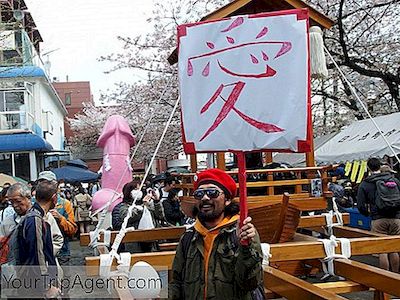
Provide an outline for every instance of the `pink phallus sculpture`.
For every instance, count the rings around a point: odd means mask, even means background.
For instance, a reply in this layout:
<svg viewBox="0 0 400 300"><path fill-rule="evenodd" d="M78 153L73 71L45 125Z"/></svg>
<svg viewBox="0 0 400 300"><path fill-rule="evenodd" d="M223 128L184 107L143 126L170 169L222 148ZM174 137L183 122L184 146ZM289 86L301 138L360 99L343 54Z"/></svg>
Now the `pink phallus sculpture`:
<svg viewBox="0 0 400 300"><path fill-rule="evenodd" d="M103 148L102 181L102 188L94 194L92 202L92 210L97 211L105 207L112 197L113 201L107 210L111 211L119 203L123 200L121 196L123 186L132 180L132 169L130 164L129 153L130 149L135 143L135 139L127 121L122 116L114 115L107 119L97 143L98 147Z"/></svg>

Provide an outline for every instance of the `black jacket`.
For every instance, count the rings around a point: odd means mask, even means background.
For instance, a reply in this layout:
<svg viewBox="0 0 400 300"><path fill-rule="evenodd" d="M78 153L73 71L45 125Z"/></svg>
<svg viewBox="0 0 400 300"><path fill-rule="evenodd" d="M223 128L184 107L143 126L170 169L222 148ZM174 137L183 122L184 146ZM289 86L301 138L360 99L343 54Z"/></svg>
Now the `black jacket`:
<svg viewBox="0 0 400 300"><path fill-rule="evenodd" d="M184 217L185 217L180 208L180 202L168 199L162 202L162 203L164 210L164 214L166 221L174 226L177 225L183 225Z"/></svg>
<svg viewBox="0 0 400 300"><path fill-rule="evenodd" d="M376 181L381 180L385 180L389 179L394 178L392 174L384 172L385 173L379 173L373 174L367 177L360 185L358 189L357 198L357 206L360 213L366 216L371 216L372 220L382 219L383 218L400 219L400 211L392 211L383 213L379 211L375 203L376 187Z"/></svg>

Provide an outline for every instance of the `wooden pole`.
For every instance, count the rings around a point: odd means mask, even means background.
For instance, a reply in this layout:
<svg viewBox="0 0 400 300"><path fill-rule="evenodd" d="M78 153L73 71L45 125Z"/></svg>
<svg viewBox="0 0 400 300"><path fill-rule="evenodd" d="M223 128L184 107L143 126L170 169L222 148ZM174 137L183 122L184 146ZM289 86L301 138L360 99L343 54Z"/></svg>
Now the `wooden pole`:
<svg viewBox="0 0 400 300"><path fill-rule="evenodd" d="M196 173L197 171L197 155L195 154L191 154L190 157L190 163L191 171L192 173Z"/></svg>
<svg viewBox="0 0 400 300"><path fill-rule="evenodd" d="M223 152L218 152L217 155L217 168L219 169L224 170L226 169L225 160L225 153Z"/></svg>
<svg viewBox="0 0 400 300"><path fill-rule="evenodd" d="M268 164L273 162L272 152L264 152L265 158L265 163Z"/></svg>
<svg viewBox="0 0 400 300"><path fill-rule="evenodd" d="M309 167L314 167L315 165L315 161L314 146L313 129L311 124L310 132L311 133L309 133L311 137L310 142L311 151L310 152L306 152L306 166Z"/></svg>

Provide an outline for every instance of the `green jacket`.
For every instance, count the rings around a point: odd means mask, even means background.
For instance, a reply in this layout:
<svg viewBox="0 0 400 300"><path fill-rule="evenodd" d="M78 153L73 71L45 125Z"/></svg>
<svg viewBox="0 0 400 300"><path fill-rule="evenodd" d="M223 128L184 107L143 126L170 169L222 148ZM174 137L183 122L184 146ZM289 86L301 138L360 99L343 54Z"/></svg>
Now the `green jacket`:
<svg viewBox="0 0 400 300"><path fill-rule="evenodd" d="M237 222L221 229L213 244L208 265L207 286L207 295L206 299L228 300L233 299L251 299L251 291L263 282L262 261L262 252L258 233L250 245L246 247L239 245L235 245L230 235L236 234ZM190 228L195 231L189 246L186 259L182 242L182 237L176 251L176 255L173 262L172 275L172 281L169 285L169 289L168 293L169 299L196 300L200 300L205 299L204 295L205 283L205 276L203 236L193 228Z"/></svg>

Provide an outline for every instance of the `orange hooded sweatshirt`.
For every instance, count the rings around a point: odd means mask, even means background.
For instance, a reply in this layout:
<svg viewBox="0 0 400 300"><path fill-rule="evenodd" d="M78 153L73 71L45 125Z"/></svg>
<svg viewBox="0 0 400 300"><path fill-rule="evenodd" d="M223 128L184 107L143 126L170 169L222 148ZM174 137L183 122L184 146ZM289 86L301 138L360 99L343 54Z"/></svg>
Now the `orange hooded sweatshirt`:
<svg viewBox="0 0 400 300"><path fill-rule="evenodd" d="M215 228L208 229L197 219L194 226L195 230L199 232L203 236L204 250L204 260L205 278L205 282L204 299L206 299L207 291L207 287L208 265L210 256L213 248L213 244L215 239L218 235L221 229L234 223L239 219L239 215L235 215L231 217L225 217Z"/></svg>

